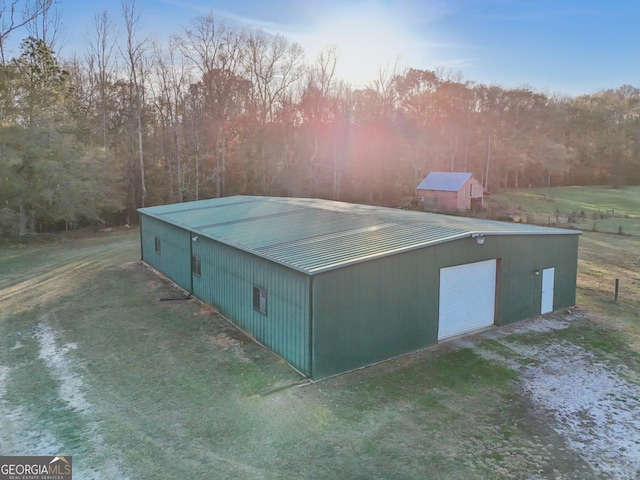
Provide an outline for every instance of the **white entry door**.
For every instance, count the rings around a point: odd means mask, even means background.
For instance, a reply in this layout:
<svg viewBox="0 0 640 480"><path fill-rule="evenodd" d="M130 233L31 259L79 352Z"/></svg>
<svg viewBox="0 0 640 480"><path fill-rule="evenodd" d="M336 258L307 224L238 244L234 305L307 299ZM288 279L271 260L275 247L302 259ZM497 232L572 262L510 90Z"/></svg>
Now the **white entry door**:
<svg viewBox="0 0 640 480"><path fill-rule="evenodd" d="M542 283L541 306L541 314L549 313L549 312L553 311L554 289L555 271L554 267L543 269L542 274Z"/></svg>
<svg viewBox="0 0 640 480"><path fill-rule="evenodd" d="M496 287L496 272L497 264L496 259L444 268L440 269L439 319L438 340L477 330L494 324Z"/></svg>

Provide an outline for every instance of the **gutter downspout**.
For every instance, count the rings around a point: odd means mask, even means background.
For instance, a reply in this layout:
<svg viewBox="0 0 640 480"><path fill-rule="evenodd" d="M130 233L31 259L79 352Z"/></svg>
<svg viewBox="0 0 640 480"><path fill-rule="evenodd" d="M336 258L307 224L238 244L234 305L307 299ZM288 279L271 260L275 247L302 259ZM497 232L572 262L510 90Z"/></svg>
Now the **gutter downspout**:
<svg viewBox="0 0 640 480"><path fill-rule="evenodd" d="M139 212L138 213L139 217L140 233L140 248L141 256L140 261L144 261L143 240L143 221L142 223L143 218L143 214Z"/></svg>
<svg viewBox="0 0 640 480"><path fill-rule="evenodd" d="M189 296L193 296L193 244L194 242L193 237L194 233L190 231L188 231L189 235L190 255L189 259L190 281L190 285Z"/></svg>
<svg viewBox="0 0 640 480"><path fill-rule="evenodd" d="M309 367L308 369L309 373L309 378L313 378L313 295L314 277L310 275L309 280L309 348Z"/></svg>

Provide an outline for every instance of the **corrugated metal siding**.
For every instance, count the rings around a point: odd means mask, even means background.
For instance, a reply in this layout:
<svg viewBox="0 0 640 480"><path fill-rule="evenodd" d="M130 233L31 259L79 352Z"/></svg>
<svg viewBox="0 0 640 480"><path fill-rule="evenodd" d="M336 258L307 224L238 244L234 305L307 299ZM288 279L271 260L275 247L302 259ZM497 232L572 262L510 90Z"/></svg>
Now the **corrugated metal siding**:
<svg viewBox="0 0 640 480"><path fill-rule="evenodd" d="M190 237L189 232L177 227L142 214L140 218L141 222L141 231L143 260L171 279L188 292L190 288L190 256L189 249ZM155 237L161 240L161 251L158 255L155 251Z"/></svg>
<svg viewBox="0 0 640 480"><path fill-rule="evenodd" d="M578 236L574 235L492 236L485 239L484 245L479 245L470 237L346 267L314 276L313 311L313 378L321 378L436 344L439 312L439 273L442 268L498 258L498 274L496 324L503 325L539 315L542 288L540 275L534 275L534 268L556 267L554 306L559 309L575 305Z"/></svg>
<svg viewBox="0 0 640 480"><path fill-rule="evenodd" d="M437 280L431 273L435 268L435 258L422 249L330 271L314 277L313 312L313 378L320 378L414 351L437 342L437 323L429 320L437 317Z"/></svg>
<svg viewBox="0 0 640 480"><path fill-rule="evenodd" d="M309 374L309 322L310 308L309 277L209 239L202 237L192 245L193 253L201 257L201 275L193 278L194 295L203 301L217 306L221 312L244 330L285 359L296 368L305 374ZM263 288L267 291L267 316L253 308L253 285Z"/></svg>
<svg viewBox="0 0 640 480"><path fill-rule="evenodd" d="M500 308L503 312L499 318L499 324L504 325L535 316L539 314L542 291L542 272L544 268L555 267L554 310L575 306L576 295L578 236L569 236L547 237L533 236L531 237L507 237L502 240L509 243L505 245L508 255L503 255L503 278L500 283L501 292L500 299ZM539 269L541 275L534 275L534 269ZM486 244L492 239L487 239Z"/></svg>

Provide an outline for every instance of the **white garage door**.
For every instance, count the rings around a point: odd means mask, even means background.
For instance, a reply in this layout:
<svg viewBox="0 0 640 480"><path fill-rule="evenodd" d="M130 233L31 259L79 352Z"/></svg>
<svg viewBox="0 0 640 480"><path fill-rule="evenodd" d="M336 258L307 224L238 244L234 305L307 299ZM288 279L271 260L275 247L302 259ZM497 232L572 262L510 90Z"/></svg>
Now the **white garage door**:
<svg viewBox="0 0 640 480"><path fill-rule="evenodd" d="M438 340L458 335L489 326L494 325L496 282L496 259L440 269L439 322Z"/></svg>

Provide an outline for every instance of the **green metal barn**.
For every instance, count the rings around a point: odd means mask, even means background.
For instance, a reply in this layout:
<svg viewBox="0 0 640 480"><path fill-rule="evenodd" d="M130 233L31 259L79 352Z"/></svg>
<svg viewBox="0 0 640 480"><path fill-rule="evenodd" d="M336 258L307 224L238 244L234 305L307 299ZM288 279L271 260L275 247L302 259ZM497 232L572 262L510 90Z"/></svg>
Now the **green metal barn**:
<svg viewBox="0 0 640 480"><path fill-rule="evenodd" d="M140 209L142 259L200 300L216 306L226 317L308 377L319 379L434 345L440 341L494 325L504 325L575 304L578 243L578 231L499 222L313 199L236 196Z"/></svg>

